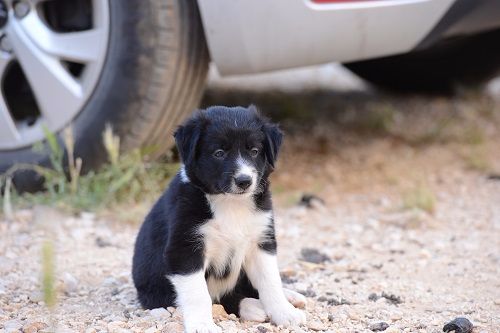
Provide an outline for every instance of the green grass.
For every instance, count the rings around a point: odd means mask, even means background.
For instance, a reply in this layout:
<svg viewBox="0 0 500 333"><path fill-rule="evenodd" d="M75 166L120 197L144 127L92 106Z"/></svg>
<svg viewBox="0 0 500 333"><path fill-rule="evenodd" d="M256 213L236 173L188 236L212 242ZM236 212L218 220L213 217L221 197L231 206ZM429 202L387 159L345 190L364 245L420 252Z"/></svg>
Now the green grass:
<svg viewBox="0 0 500 333"><path fill-rule="evenodd" d="M422 210L429 213L433 213L435 210L436 202L436 198L432 191L426 186L420 185L406 192L403 196L403 209L417 209Z"/></svg>
<svg viewBox="0 0 500 333"><path fill-rule="evenodd" d="M64 130L63 135L64 145L59 144L55 135L46 130L46 139L50 152L51 169L35 165L16 165L5 174L0 177L0 186L10 184L9 180L14 171L20 169L33 169L45 178L45 191L32 194L27 193L20 195L13 189L4 191L3 202L4 214L11 213L13 207L23 207L41 204L64 209L72 212L87 211L97 211L103 209L108 209L118 204L134 204L148 200L153 201L165 187L168 181L178 168L178 164L162 162L145 162L145 155L143 151L134 150L126 154L120 154L120 139L112 133L111 128L107 127L103 135L103 141L108 157L108 162L98 170L82 175L81 169L85 162L73 156L73 136L70 130ZM67 162L63 162L65 149L67 154Z"/></svg>
<svg viewBox="0 0 500 333"><path fill-rule="evenodd" d="M47 240L42 244L42 285L43 299L45 303L49 310L52 310L56 304L57 299L56 295L55 284L55 265L53 243Z"/></svg>

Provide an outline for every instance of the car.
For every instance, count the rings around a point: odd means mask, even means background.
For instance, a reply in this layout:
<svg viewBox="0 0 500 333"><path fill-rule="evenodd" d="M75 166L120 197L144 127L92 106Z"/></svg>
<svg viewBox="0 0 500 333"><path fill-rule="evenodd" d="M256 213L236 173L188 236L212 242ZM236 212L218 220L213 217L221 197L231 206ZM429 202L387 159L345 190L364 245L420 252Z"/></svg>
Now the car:
<svg viewBox="0 0 500 333"><path fill-rule="evenodd" d="M102 132L108 124L120 139L123 152L147 146L153 158L172 148L172 131L198 104L203 92L208 65L211 60L221 75L248 74L338 61L363 78L377 85L391 89L449 91L459 84L479 84L496 75L500 64L500 2L494 0L128 0L0 0L0 174L20 163L50 165L50 152L44 143L48 131L59 135L68 125L73 130L75 155L83 158L83 172L99 167L107 159L102 140ZM31 190L44 181L33 171L15 173L14 182L19 190Z"/></svg>

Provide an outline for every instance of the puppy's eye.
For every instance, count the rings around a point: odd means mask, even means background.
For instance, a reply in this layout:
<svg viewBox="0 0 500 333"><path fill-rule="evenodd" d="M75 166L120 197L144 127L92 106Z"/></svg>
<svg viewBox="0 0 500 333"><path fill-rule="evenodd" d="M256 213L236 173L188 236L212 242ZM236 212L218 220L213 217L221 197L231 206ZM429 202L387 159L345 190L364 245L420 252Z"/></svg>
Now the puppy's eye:
<svg viewBox="0 0 500 333"><path fill-rule="evenodd" d="M259 149L254 147L254 149L253 147L250 151L250 155L253 157L256 157L259 153Z"/></svg>
<svg viewBox="0 0 500 333"><path fill-rule="evenodd" d="M225 154L224 150L220 149L219 149L217 150L213 153L213 155L214 157L219 158L223 158Z"/></svg>

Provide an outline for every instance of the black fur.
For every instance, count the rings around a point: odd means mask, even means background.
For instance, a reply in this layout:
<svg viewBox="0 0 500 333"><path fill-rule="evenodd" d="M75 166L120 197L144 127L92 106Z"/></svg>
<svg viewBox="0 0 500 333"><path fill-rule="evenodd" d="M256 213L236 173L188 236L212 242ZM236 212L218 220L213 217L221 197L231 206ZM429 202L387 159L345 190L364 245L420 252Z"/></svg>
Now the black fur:
<svg viewBox="0 0 500 333"><path fill-rule="evenodd" d="M183 182L179 173L172 181L169 187L158 200L146 218L137 237L133 261L133 278L141 305L148 309L175 305L176 294L172 285L166 276L176 274L189 274L203 268L204 256L203 240L196 233L199 227L213 217L206 195L228 193L235 168L234 161L238 153L247 159L251 159L259 172L258 179L258 189L254 192L253 199L258 210L270 211L272 207L268 177L273 170L282 139L282 133L276 125L270 123L258 113L254 106L248 108L238 107L233 108L215 107L198 111L177 130L174 136L189 182ZM221 298L221 303L228 312L238 314L238 304L243 297L259 297L242 269L237 285L233 290ZM270 252L276 252L276 243L273 222L258 247ZM206 279L210 276L222 279L229 274L231 261L229 256L226 272L217 273L209 266L205 273ZM222 159L214 157L214 152L218 149L224 149L226 156ZM250 150L254 146L260 150L258 156L250 158Z"/></svg>

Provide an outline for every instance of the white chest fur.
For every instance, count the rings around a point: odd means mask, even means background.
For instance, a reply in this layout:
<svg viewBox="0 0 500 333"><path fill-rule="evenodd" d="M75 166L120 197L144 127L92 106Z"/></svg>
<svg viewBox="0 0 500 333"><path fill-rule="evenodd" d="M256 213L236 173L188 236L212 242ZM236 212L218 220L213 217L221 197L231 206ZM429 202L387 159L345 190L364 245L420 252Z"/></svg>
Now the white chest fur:
<svg viewBox="0 0 500 333"><path fill-rule="evenodd" d="M217 300L227 292L234 288L242 266L246 257L250 256L257 249L258 243L264 236L272 217L271 212L264 212L256 210L253 200L250 196L228 195L208 195L207 197L214 217L202 226L199 231L204 240L205 254L205 270L210 268L225 278L209 277L207 282L210 295L213 300Z"/></svg>

